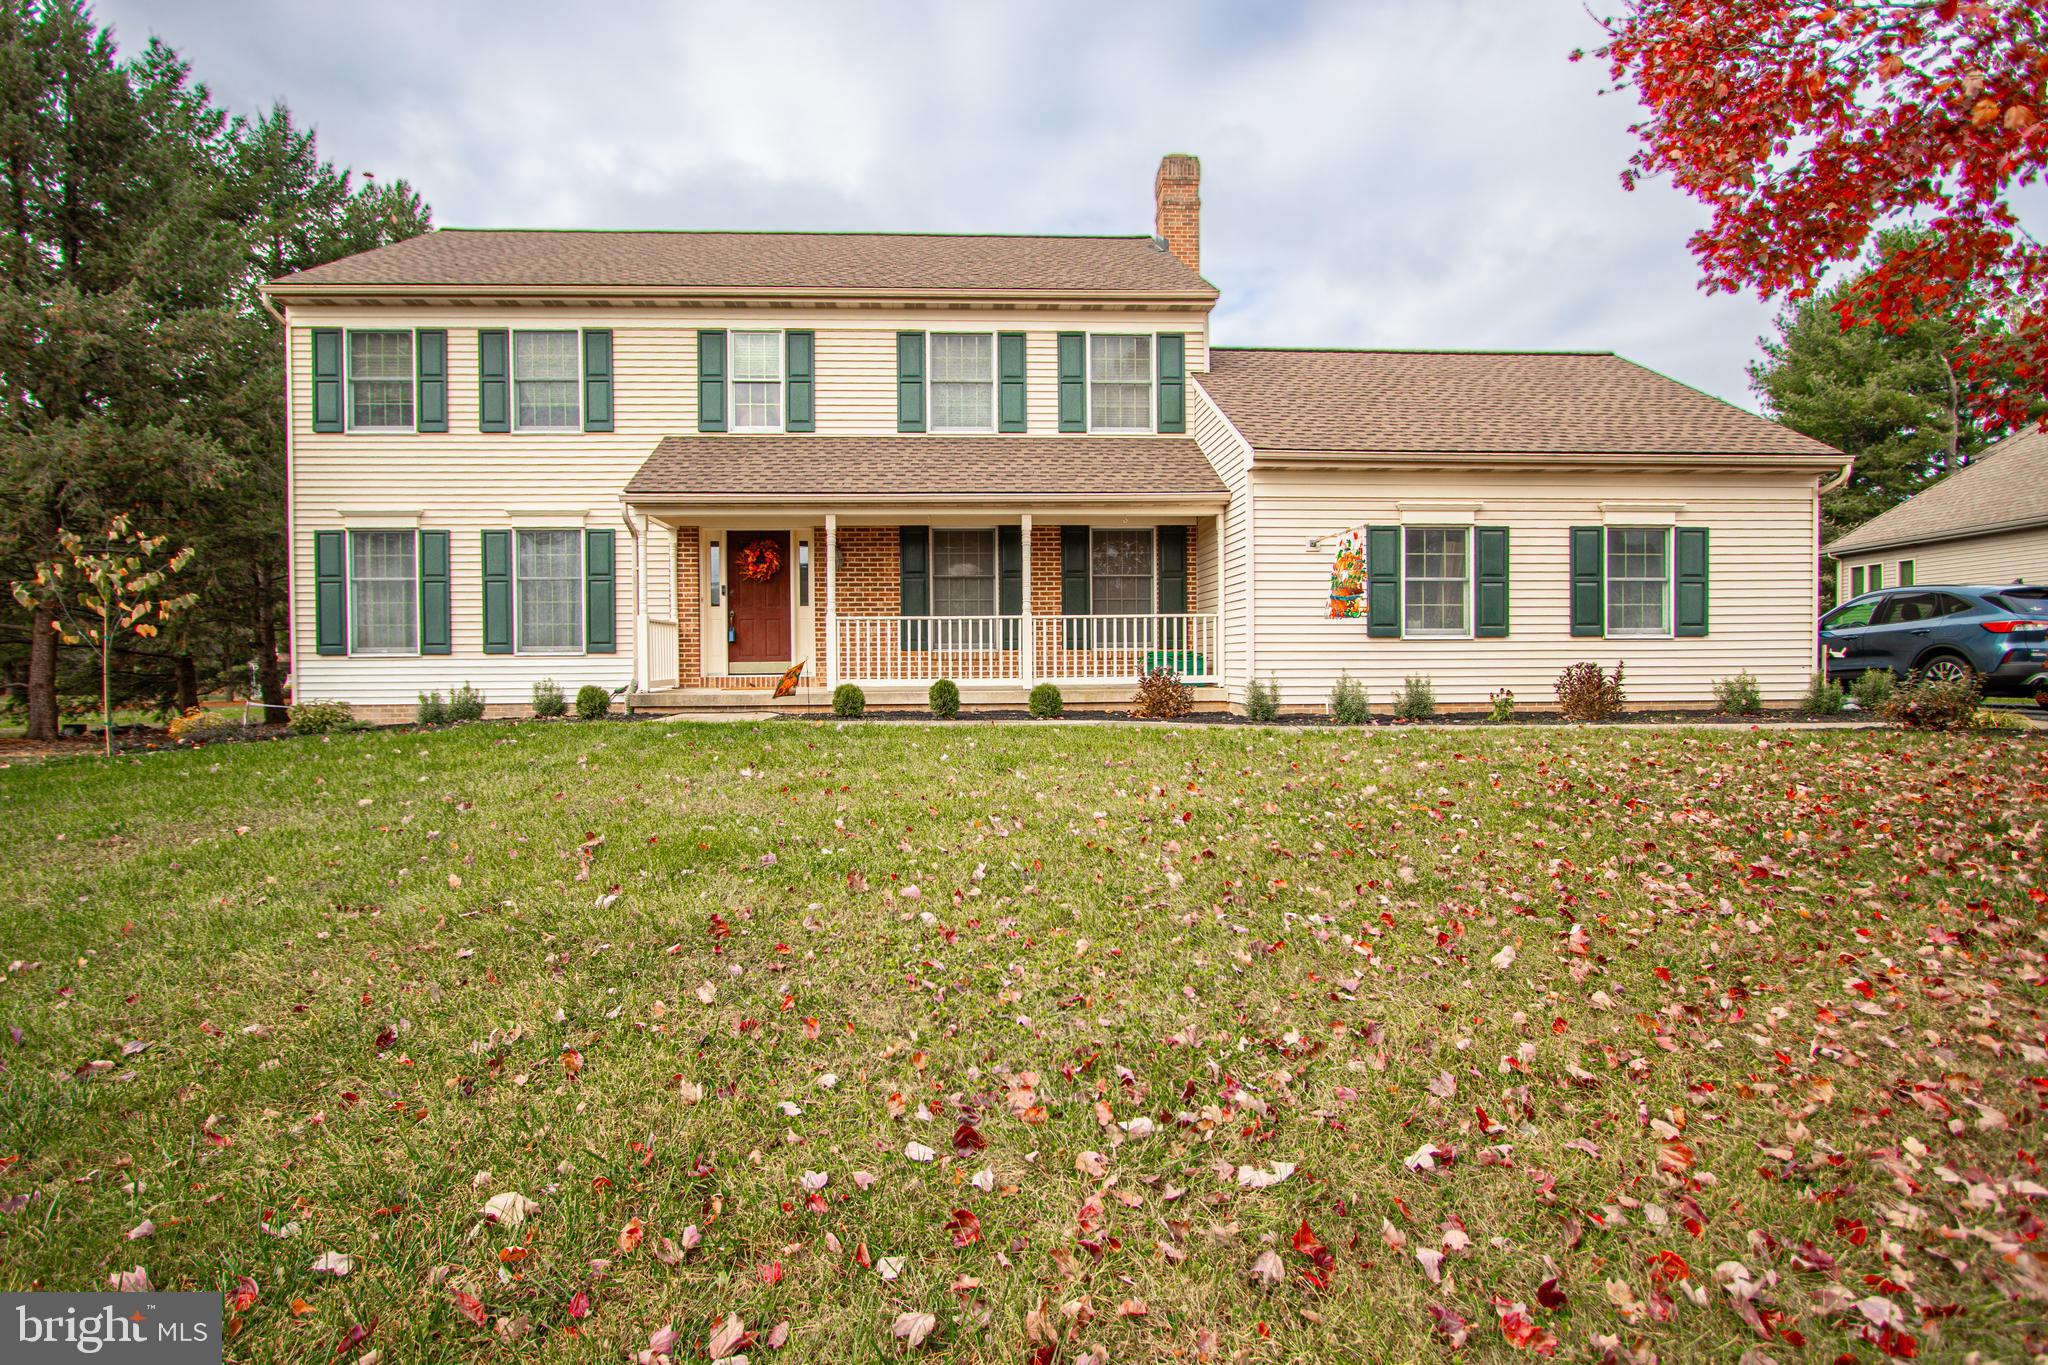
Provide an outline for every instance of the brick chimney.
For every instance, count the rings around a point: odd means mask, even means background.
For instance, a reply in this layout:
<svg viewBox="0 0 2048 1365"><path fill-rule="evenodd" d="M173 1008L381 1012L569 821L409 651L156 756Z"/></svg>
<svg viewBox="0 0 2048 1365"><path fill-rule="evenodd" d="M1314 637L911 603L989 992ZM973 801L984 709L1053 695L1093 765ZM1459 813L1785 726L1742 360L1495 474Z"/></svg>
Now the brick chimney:
<svg viewBox="0 0 2048 1365"><path fill-rule="evenodd" d="M1173 255L1198 274L1200 269L1200 162L1194 155L1168 154L1162 158L1155 179L1155 231Z"/></svg>

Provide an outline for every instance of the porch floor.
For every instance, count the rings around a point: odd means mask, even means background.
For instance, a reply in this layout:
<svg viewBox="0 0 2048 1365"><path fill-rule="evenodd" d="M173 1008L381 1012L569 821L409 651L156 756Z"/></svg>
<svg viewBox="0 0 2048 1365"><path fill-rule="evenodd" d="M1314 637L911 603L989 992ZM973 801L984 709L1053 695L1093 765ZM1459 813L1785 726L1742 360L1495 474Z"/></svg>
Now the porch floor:
<svg viewBox="0 0 2048 1365"><path fill-rule="evenodd" d="M831 688L805 683L784 699L772 699L767 688L681 687L637 692L630 699L633 710L656 712L760 712L766 710L795 713L831 710ZM1128 682L1105 683L1061 682L1058 686L1068 708L1128 707L1132 700L1136 685ZM1016 683L961 683L960 688L962 707L1024 708L1031 690ZM929 683L862 684L868 707L923 710L928 708ZM1224 689L1218 686L1191 687L1197 709L1220 709L1226 702Z"/></svg>

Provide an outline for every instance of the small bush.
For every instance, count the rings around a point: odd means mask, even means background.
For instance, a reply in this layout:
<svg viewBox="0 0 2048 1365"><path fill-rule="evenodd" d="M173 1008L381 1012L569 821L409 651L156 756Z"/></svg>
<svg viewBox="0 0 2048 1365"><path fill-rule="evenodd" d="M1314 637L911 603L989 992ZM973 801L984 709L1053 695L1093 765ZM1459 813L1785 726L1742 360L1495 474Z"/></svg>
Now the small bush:
<svg viewBox="0 0 2048 1365"><path fill-rule="evenodd" d="M1980 684L1974 676L1946 683L1928 681L1916 674L1895 689L1878 713L1886 721L1906 728L1939 731L1962 730L1972 728L1981 698Z"/></svg>
<svg viewBox="0 0 2048 1365"><path fill-rule="evenodd" d="M1344 725L1364 725L1370 718L1369 697L1364 684L1350 678L1347 673L1341 675L1329 697L1329 713L1336 723Z"/></svg>
<svg viewBox="0 0 2048 1365"><path fill-rule="evenodd" d="M1260 682L1255 679L1247 686L1245 702L1245 715L1249 721L1262 724L1272 723L1279 716L1280 696L1276 681Z"/></svg>
<svg viewBox="0 0 2048 1365"><path fill-rule="evenodd" d="M1515 713L1515 697L1512 690L1504 688L1490 694L1490 719L1496 723L1506 723L1512 721Z"/></svg>
<svg viewBox="0 0 2048 1365"><path fill-rule="evenodd" d="M317 735L354 728L356 724L350 704L339 701L308 701L292 706L289 710L289 726L292 732L299 735Z"/></svg>
<svg viewBox="0 0 2048 1365"><path fill-rule="evenodd" d="M843 718L856 718L862 715L865 709L865 694L861 688L851 683L842 683L833 692L831 704L834 715Z"/></svg>
<svg viewBox="0 0 2048 1365"><path fill-rule="evenodd" d="M1044 719L1061 717L1064 709L1063 697L1057 686L1048 682L1036 685L1029 695L1028 710L1031 717Z"/></svg>
<svg viewBox="0 0 2048 1365"><path fill-rule="evenodd" d="M173 739L200 739L215 736L230 730L242 728L242 711L222 708L209 709L202 707L195 707L172 719L167 726L167 733Z"/></svg>
<svg viewBox="0 0 2048 1365"><path fill-rule="evenodd" d="M1808 687L1799 704L1799 710L1802 715L1810 717L1831 716L1841 714L1846 706L1845 693L1840 685L1828 680L1824 672L1817 671L1811 676Z"/></svg>
<svg viewBox="0 0 2048 1365"><path fill-rule="evenodd" d="M1751 716L1762 713L1763 707L1759 683L1749 671L1745 670L1736 675L1714 682L1713 688L1717 709L1726 715Z"/></svg>
<svg viewBox="0 0 2048 1365"><path fill-rule="evenodd" d="M1571 665L1562 671L1554 685L1562 719L1574 722L1585 722L1611 719L1621 714L1625 704L1623 666L1620 662L1611 676L1605 675L1598 664L1590 661Z"/></svg>
<svg viewBox="0 0 2048 1365"><path fill-rule="evenodd" d="M929 708L936 718L949 720L957 717L960 707L960 694L957 684L949 679L942 678L933 683L928 693Z"/></svg>
<svg viewBox="0 0 2048 1365"><path fill-rule="evenodd" d="M485 700L482 694L466 682L452 692L448 705L448 717L450 721L461 722L481 720L485 713Z"/></svg>
<svg viewBox="0 0 2048 1365"><path fill-rule="evenodd" d="M537 717L552 718L564 715L567 707L564 695L558 683L553 678L539 680L532 689L531 708Z"/></svg>
<svg viewBox="0 0 2048 1365"><path fill-rule="evenodd" d="M1169 719L1185 716L1193 710L1193 691L1168 668L1158 667L1141 676L1133 706L1133 714L1139 717Z"/></svg>
<svg viewBox="0 0 2048 1365"><path fill-rule="evenodd" d="M1413 722L1427 720L1434 714L1436 707L1433 691L1433 686L1428 678L1417 676L1406 677L1393 705L1393 713L1397 719Z"/></svg>
<svg viewBox="0 0 2048 1365"><path fill-rule="evenodd" d="M1875 715L1880 714L1888 703L1896 689L1896 679L1889 669L1880 668L1863 671L1850 687L1850 695L1860 710Z"/></svg>
<svg viewBox="0 0 2048 1365"><path fill-rule="evenodd" d="M611 700L608 690L598 684L585 684L576 692L575 709L578 718L587 721L603 718L609 713Z"/></svg>
<svg viewBox="0 0 2048 1365"><path fill-rule="evenodd" d="M416 722L421 725L438 725L447 723L450 718L448 704L437 689L430 692L419 692L416 713Z"/></svg>

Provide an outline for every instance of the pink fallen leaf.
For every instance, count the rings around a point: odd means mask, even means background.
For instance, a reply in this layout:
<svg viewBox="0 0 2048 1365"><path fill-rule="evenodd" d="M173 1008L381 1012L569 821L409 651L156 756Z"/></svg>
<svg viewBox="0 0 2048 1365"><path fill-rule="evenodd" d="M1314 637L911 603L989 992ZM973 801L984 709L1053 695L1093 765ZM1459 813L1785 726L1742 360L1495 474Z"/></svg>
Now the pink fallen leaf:
<svg viewBox="0 0 2048 1365"><path fill-rule="evenodd" d="M936 1317L930 1313L908 1312L896 1316L892 1327L892 1334L913 1349L921 1345L937 1325Z"/></svg>

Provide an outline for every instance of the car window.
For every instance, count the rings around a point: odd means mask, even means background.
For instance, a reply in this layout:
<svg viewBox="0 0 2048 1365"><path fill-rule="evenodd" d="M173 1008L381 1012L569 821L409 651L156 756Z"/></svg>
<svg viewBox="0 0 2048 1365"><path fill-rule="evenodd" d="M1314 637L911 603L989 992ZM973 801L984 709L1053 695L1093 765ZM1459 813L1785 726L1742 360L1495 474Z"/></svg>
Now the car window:
<svg viewBox="0 0 2048 1365"><path fill-rule="evenodd" d="M1884 599L1872 597L1851 602L1837 609L1822 620L1821 624L1824 629L1843 629L1861 627L1870 624L1874 611Z"/></svg>
<svg viewBox="0 0 2048 1365"><path fill-rule="evenodd" d="M1877 625L1903 625L1933 620L1944 614L1942 603L1943 594L1932 592L1900 592L1888 598L1885 607L1877 618Z"/></svg>
<svg viewBox="0 0 2048 1365"><path fill-rule="evenodd" d="M2036 616L2048 616L2048 594L2005 592L1996 594L1986 594L1986 600L1999 610L2017 615Z"/></svg>

